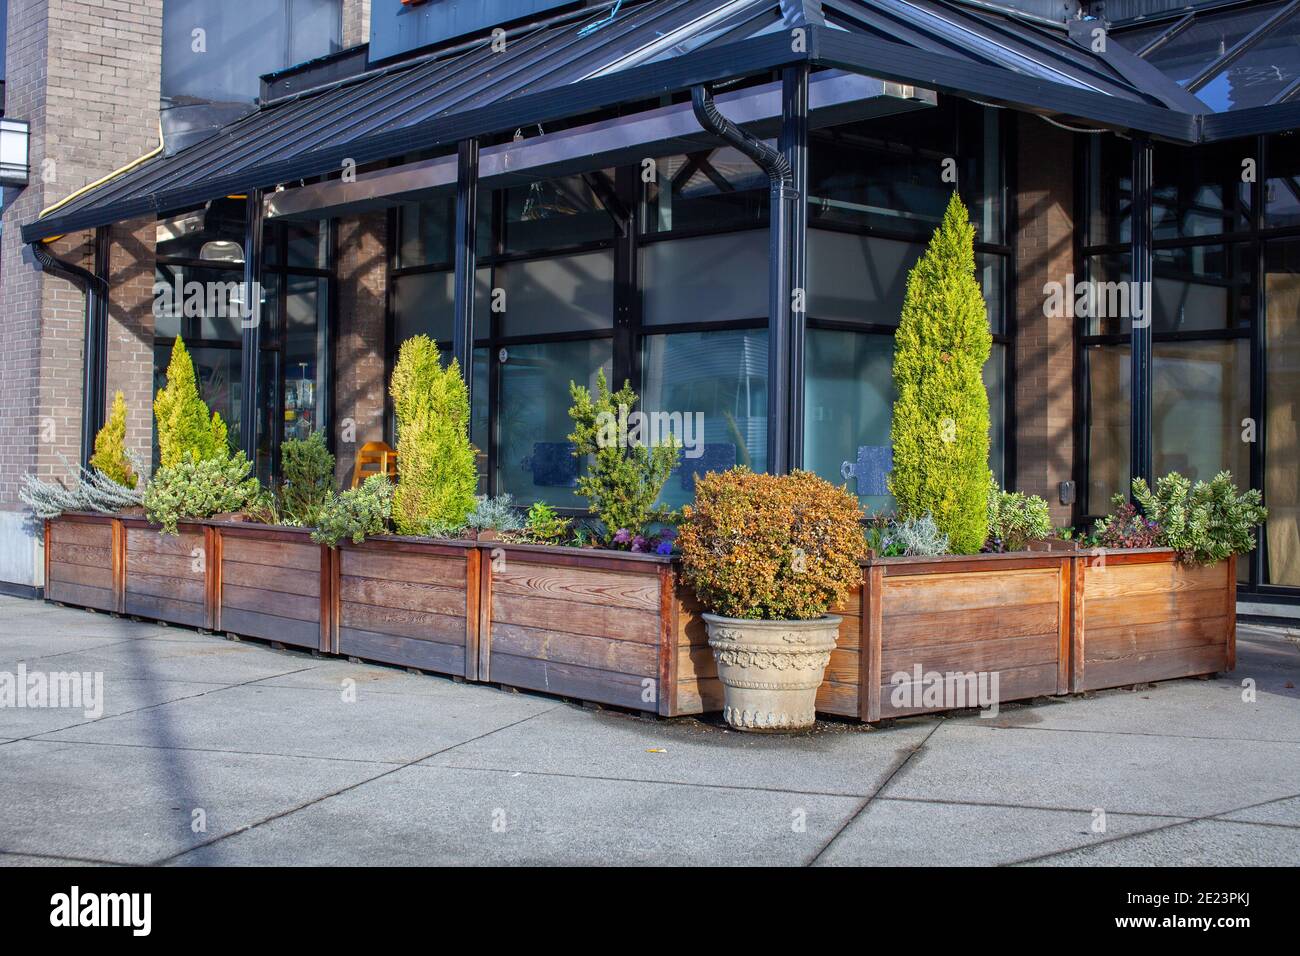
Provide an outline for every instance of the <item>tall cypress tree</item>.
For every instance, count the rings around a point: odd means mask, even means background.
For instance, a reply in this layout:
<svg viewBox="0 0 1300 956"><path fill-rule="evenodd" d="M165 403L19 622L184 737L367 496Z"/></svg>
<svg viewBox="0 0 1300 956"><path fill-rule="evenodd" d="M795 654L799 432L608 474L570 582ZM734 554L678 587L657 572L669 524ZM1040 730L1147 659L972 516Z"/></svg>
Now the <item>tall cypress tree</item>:
<svg viewBox="0 0 1300 956"><path fill-rule="evenodd" d="M154 403L161 467L178 465L188 451L196 461L228 458L230 453L227 438L227 429L219 414L210 412L198 392L194 365L180 336L175 341L166 375L168 384L157 393Z"/></svg>
<svg viewBox="0 0 1300 956"><path fill-rule="evenodd" d="M974 271L974 231L965 206L955 192L941 223L920 260L909 274L905 302L895 340L893 375L898 394L892 420L893 469L888 483L903 518L932 514L939 529L948 536L953 553L977 553L987 538L987 498L989 483L989 407L981 374L992 344L984 299Z"/></svg>
<svg viewBox="0 0 1300 956"><path fill-rule="evenodd" d="M119 389L115 394L110 416L95 438L94 453L90 461L91 466L118 484L133 490L137 483L137 476L126 453L126 419L127 411L123 393Z"/></svg>

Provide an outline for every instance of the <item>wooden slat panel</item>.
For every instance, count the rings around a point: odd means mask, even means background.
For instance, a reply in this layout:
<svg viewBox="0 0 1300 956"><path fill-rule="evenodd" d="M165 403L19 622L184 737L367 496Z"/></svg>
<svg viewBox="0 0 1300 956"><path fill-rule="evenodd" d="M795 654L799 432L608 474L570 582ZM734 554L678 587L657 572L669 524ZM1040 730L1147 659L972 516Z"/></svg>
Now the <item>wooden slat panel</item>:
<svg viewBox="0 0 1300 956"><path fill-rule="evenodd" d="M124 613L199 628L206 626L207 618L205 607L201 602L197 604L133 592L128 589L124 599Z"/></svg>
<svg viewBox="0 0 1300 956"><path fill-rule="evenodd" d="M97 548L110 548L112 535L112 526L108 523L100 523L77 522L66 520L56 520L51 522L51 540L56 544L78 545Z"/></svg>
<svg viewBox="0 0 1300 956"><path fill-rule="evenodd" d="M999 670L998 675L999 682L998 693L999 701L1003 702L1043 695L1055 695L1057 672L1056 663L1052 663L1020 668ZM899 685L886 682L881 685L881 717L897 717L920 713L942 711L950 708L943 706L933 707L911 706L912 696L912 681ZM900 686L904 689L907 706L895 707L893 696ZM977 706L978 701L968 701L967 707Z"/></svg>
<svg viewBox="0 0 1300 956"><path fill-rule="evenodd" d="M238 586L224 583L222 590L222 611L235 608L303 621L314 622L319 628L320 618L320 602L317 596L299 595Z"/></svg>
<svg viewBox="0 0 1300 956"><path fill-rule="evenodd" d="M1088 633L1098 628L1159 623L1177 620L1221 616L1224 608L1224 590L1201 590L1152 594L1136 599L1125 597L1115 597L1095 600L1085 595Z"/></svg>
<svg viewBox="0 0 1300 956"><path fill-rule="evenodd" d="M886 652L892 649L918 648L999 638L1030 637L1058 630L1059 599L1051 603L949 612L929 612L885 617L883 623L882 649ZM887 594L889 584L886 577Z"/></svg>
<svg viewBox="0 0 1300 956"><path fill-rule="evenodd" d="M993 608L1031 604L1045 604L1058 602L1058 566L1043 569L971 571L962 573L897 576L891 573L886 579L883 601L883 614L886 619L901 614Z"/></svg>
<svg viewBox="0 0 1300 956"><path fill-rule="evenodd" d="M502 654L494 650L491 663L492 680L508 686L532 689L552 694L653 712L656 708L656 702L643 700L644 685L641 677L572 665Z"/></svg>
<svg viewBox="0 0 1300 956"><path fill-rule="evenodd" d="M309 574L320 574L320 546L310 541L305 542L297 540L279 542L247 538L236 535L223 535L222 543L223 557L227 560L235 560L245 563L281 568L293 568Z"/></svg>
<svg viewBox="0 0 1300 956"><path fill-rule="evenodd" d="M56 541L50 547L50 558L52 562L93 568L104 567L112 569L112 552L110 546L94 547L85 545L60 543Z"/></svg>
<svg viewBox="0 0 1300 956"><path fill-rule="evenodd" d="M135 560L135 553L171 555L178 557L190 558L195 547L203 547L203 537L201 533L183 532L178 535L163 534L156 529L146 528L126 528L126 550L131 553L129 560Z"/></svg>
<svg viewBox="0 0 1300 956"><path fill-rule="evenodd" d="M1187 567L1170 562L1153 564L1125 565L1112 567L1097 565L1088 566L1085 573L1086 596L1090 600L1120 597L1137 599L1155 594L1201 590L1209 588L1223 589L1226 585L1223 564L1195 567Z"/></svg>
<svg viewBox="0 0 1300 956"><path fill-rule="evenodd" d="M347 576L438 585L465 589L466 573L465 557L459 554L452 556L394 553L360 549L341 549L341 574Z"/></svg>
<svg viewBox="0 0 1300 956"><path fill-rule="evenodd" d="M493 655L503 654L569 664L641 677L657 678L658 662L656 646L652 644L608 639L494 622L492 628Z"/></svg>
<svg viewBox="0 0 1300 956"><path fill-rule="evenodd" d="M397 580L387 581L374 578L352 576L344 574L340 578L340 599L348 602L374 605L378 607L394 607L463 617L466 609L466 595L463 585L459 588L430 584L421 584Z"/></svg>
<svg viewBox="0 0 1300 956"><path fill-rule="evenodd" d="M679 683L704 678L716 678L717 671L712 649L706 646L679 644L677 649L678 661L677 667Z"/></svg>
<svg viewBox="0 0 1300 956"><path fill-rule="evenodd" d="M857 684L840 683L832 681L824 681L817 691L816 708L821 713L852 717L858 717L860 708L859 699L859 688Z"/></svg>
<svg viewBox="0 0 1300 956"><path fill-rule="evenodd" d="M339 606L340 626L354 630L454 645L463 647L465 631L465 617L399 608L384 607L341 601Z"/></svg>
<svg viewBox="0 0 1300 956"><path fill-rule="evenodd" d="M1230 619L1225 616L1138 625L1125 625L1114 627L1090 627L1087 634L1086 659L1088 663L1134 657L1146 652L1187 648L1226 643Z"/></svg>
<svg viewBox="0 0 1300 956"><path fill-rule="evenodd" d="M116 610L113 590L56 581L52 582L46 581L46 599L75 606L93 608L106 611Z"/></svg>
<svg viewBox="0 0 1300 956"><path fill-rule="evenodd" d="M1227 665L1226 642L1195 647L1143 652L1120 660L1088 661L1083 689L1088 690L1179 678L1225 670Z"/></svg>
<svg viewBox="0 0 1300 956"><path fill-rule="evenodd" d="M553 567L508 559L504 568L495 572L493 588L495 594L510 594L526 596L543 596L572 602L643 610L657 614L659 610L659 589L657 573L637 574L575 568ZM649 570L655 573L655 565L649 565Z"/></svg>
<svg viewBox="0 0 1300 956"><path fill-rule="evenodd" d="M51 560L47 581L92 587L112 591L114 584L114 577L111 565L93 566L66 563Z"/></svg>
<svg viewBox="0 0 1300 956"><path fill-rule="evenodd" d="M882 659L882 684L887 684L895 673L902 672L911 673L916 664L921 664L923 671L1000 671L1047 663L1056 666L1058 659L1059 634L1056 630L1029 637L996 638L945 645L932 645L922 648L907 646L884 649Z"/></svg>
<svg viewBox="0 0 1300 956"><path fill-rule="evenodd" d="M276 567L246 563L230 557L229 538L223 541L222 580L225 584L320 598L320 575L319 568L313 573L290 567ZM319 563L319 551L316 556Z"/></svg>
<svg viewBox="0 0 1300 956"><path fill-rule="evenodd" d="M724 705L724 690L719 680L715 678L697 680L687 680L679 679L677 687L678 693L676 713L682 715L718 712L722 710Z"/></svg>
<svg viewBox="0 0 1300 956"><path fill-rule="evenodd" d="M464 676L464 660L463 625L462 621L462 642L454 644L415 639L395 634L381 633L345 626L339 628L339 654L446 674Z"/></svg>
<svg viewBox="0 0 1300 956"><path fill-rule="evenodd" d="M196 569L196 557L187 552L183 555L167 553L156 553L141 551L128 551L126 561L126 588L130 590L132 577L137 573L146 573L173 577L203 579L205 572ZM202 554L202 543L200 539L195 546Z"/></svg>
<svg viewBox="0 0 1300 956"><path fill-rule="evenodd" d="M307 648L320 649L320 630L318 622L295 619L235 607L225 606L222 611L222 629L228 632Z"/></svg>
<svg viewBox="0 0 1300 956"><path fill-rule="evenodd" d="M202 605L205 601L206 591L204 577L200 575L193 575L184 578L149 574L133 570L128 580L128 593L146 595Z"/></svg>
<svg viewBox="0 0 1300 956"><path fill-rule="evenodd" d="M659 642L659 615L647 611L578 603L573 601L552 599L538 595L524 596L516 594L495 592L492 603L492 620L498 623L537 627L552 630L654 644Z"/></svg>

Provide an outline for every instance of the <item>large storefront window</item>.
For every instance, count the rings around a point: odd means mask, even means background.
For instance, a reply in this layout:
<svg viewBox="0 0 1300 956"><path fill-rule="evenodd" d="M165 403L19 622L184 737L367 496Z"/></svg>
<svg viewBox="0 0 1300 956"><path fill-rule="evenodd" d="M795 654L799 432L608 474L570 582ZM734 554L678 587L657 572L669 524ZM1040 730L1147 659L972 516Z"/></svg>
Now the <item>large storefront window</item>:
<svg viewBox="0 0 1300 956"><path fill-rule="evenodd" d="M892 335L900 320L909 274L941 219L953 190L952 171L976 229L976 276L982 287L995 343L983 375L990 402L990 466L1000 481L1005 479L1008 338L1006 332L1004 287L1009 246L1004 245L1000 119L998 111L944 98L938 108L831 128L815 134L811 148L808 317L805 357L804 466L839 484L847 472L863 506L874 512L893 507L884 482L892 465L889 431L893 400Z"/></svg>
<svg viewBox="0 0 1300 956"><path fill-rule="evenodd" d="M1266 243L1264 287L1267 305L1265 317L1265 401L1263 483L1269 518L1265 529L1263 583L1300 588L1300 238Z"/></svg>

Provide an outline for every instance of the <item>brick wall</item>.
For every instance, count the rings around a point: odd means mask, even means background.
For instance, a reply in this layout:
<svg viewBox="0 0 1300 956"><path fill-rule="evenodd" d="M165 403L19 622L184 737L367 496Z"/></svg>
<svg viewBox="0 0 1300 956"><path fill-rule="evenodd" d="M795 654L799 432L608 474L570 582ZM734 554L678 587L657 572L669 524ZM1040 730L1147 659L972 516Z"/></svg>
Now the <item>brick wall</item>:
<svg viewBox="0 0 1300 956"><path fill-rule="evenodd" d="M386 379L385 362L385 297L387 278L386 247L386 213L380 212L342 219L339 223L338 290L338 323L335 356L335 380L334 411L338 482L346 487L351 481L356 450L368 440L383 440Z"/></svg>
<svg viewBox="0 0 1300 956"><path fill-rule="evenodd" d="M370 22L370 0L343 0L342 17L342 46L347 48L368 42Z"/></svg>
<svg viewBox="0 0 1300 956"><path fill-rule="evenodd" d="M4 316L5 330L0 346L0 503L13 504L22 474L30 471L50 475L59 467L57 452L75 459L79 452L84 297L67 279L42 274L24 260L20 229L43 209L156 147L160 73L162 0L11 0L9 7L6 80L6 115L30 122L32 176L27 188L6 190L0 251L0 316ZM61 239L51 250L64 259L79 253L81 263L89 268L88 233Z"/></svg>
<svg viewBox="0 0 1300 956"><path fill-rule="evenodd" d="M151 218L116 224L110 230L107 383L106 409L110 408L113 394L121 389L127 406L127 448L146 472L152 458L153 342L154 331L153 292L157 222Z"/></svg>
<svg viewBox="0 0 1300 956"><path fill-rule="evenodd" d="M1072 135L1030 115L1019 115L1016 262L1015 408L1016 448L1014 488L1044 497L1051 506L1053 521L1058 525L1072 522L1071 507L1059 504L1058 482L1074 478L1075 445L1074 418L1074 330L1071 316L1051 317L1044 316L1044 286L1048 281L1064 282L1074 268L1074 155Z"/></svg>

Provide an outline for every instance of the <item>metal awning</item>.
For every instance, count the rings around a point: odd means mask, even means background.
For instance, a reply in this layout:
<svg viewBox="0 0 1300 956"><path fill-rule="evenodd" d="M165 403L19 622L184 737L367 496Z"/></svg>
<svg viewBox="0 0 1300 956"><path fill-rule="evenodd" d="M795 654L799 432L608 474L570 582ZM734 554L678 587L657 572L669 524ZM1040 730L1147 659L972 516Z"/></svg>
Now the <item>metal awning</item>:
<svg viewBox="0 0 1300 956"><path fill-rule="evenodd" d="M1269 123L1296 125L1291 104L1243 111L1228 124L1213 125L1193 110L1194 92L1153 81L1149 63L1120 43L1097 53L1083 30L954 0L632 0L611 19L603 9L580 21L571 13L516 30L501 53L493 50L489 37L274 100L210 138L169 157L157 157L63 204L22 229L25 241L191 207L214 198L339 173L347 162L362 165L450 147L457 141L601 113L622 106L651 103L699 84L756 76L798 62L1117 129L1130 129L1188 144L1223 135L1264 131ZM793 27L805 29L803 44L792 43Z"/></svg>

